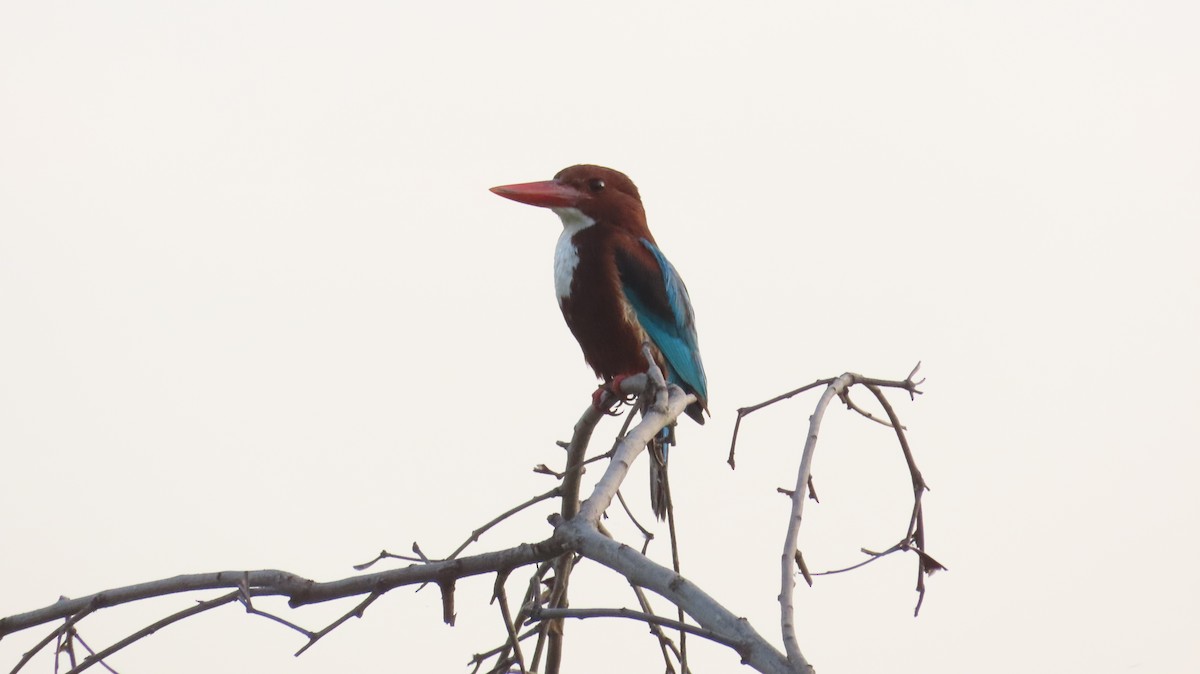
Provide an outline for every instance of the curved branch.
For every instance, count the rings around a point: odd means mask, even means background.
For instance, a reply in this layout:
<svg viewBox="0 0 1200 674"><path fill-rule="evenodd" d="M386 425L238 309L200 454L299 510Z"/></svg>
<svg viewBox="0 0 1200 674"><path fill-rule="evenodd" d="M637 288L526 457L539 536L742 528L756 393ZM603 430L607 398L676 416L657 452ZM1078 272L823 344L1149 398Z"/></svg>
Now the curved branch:
<svg viewBox="0 0 1200 674"><path fill-rule="evenodd" d="M781 627L783 640L789 661L802 671L811 671L811 667L800 651L795 629L794 616L794 593L796 584L795 573L792 568L796 558L797 542L811 469L811 465L822 420L830 402L854 383L856 375L846 373L835 379L828 385L810 419L809 428L799 467L795 489L791 495L792 506L781 559L781 588L779 599L781 606Z"/></svg>
<svg viewBox="0 0 1200 674"><path fill-rule="evenodd" d="M495 517L479 528L472 531L471 536L466 540L448 556L446 560L455 559L471 544L478 541L483 534L506 519L536 504L560 495L562 490L559 486L544 493L535 496Z"/></svg>
<svg viewBox="0 0 1200 674"><path fill-rule="evenodd" d="M613 451L613 456L604 474L596 484L591 495L579 508L579 518L592 523L598 522L611 503L633 462L644 449L649 441L681 415L688 405L696 401L695 397L676 386L670 386L667 390L667 399L664 409L655 404L645 410L639 423L624 436Z"/></svg>

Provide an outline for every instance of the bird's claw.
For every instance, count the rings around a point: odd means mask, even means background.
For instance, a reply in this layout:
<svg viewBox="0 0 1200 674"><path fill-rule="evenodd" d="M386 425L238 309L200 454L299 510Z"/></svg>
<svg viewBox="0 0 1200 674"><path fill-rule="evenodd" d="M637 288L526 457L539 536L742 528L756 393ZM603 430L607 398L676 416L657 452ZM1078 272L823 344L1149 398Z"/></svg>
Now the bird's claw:
<svg viewBox="0 0 1200 674"><path fill-rule="evenodd" d="M592 401L595 409L604 411L604 413L613 416L619 416L618 408L621 403L629 403L635 396L631 395L627 396L621 392L621 384L629 375L618 375L610 381L600 385L592 395ZM612 409L608 409L604 399L606 393L615 396L616 400L616 404Z"/></svg>

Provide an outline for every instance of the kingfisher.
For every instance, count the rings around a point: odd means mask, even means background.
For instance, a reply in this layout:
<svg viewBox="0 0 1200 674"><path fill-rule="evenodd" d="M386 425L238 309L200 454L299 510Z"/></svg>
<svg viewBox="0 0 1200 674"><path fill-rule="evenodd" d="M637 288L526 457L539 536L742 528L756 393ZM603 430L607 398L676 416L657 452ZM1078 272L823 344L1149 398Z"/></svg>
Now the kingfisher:
<svg viewBox="0 0 1200 674"><path fill-rule="evenodd" d="M560 218L563 227L554 252L554 282L558 303L567 325L581 347L585 361L604 382L594 398L598 405L605 389L619 395L620 380L645 371L647 365L641 345L649 344L652 355L669 382L696 396L696 401L685 409L688 416L703 425L707 411L707 381L698 346L693 309L685 283L658 246L647 225L646 217L637 186L624 174L611 168L582 164L562 169L552 180L492 187L492 193L518 202L551 209ZM660 519L666 515L669 498L666 483L666 447L674 441L673 429L668 428L652 445L651 478L651 507Z"/></svg>

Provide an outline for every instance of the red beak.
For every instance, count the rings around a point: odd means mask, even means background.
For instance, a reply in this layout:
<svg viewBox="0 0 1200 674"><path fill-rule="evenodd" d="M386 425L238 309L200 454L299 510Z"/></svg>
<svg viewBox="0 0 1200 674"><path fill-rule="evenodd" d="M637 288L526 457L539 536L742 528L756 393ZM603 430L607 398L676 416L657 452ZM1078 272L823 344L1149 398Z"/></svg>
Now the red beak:
<svg viewBox="0 0 1200 674"><path fill-rule="evenodd" d="M584 193L572 187L552 181L543 181L492 187L490 191L500 196L522 203L542 207L574 207L578 205Z"/></svg>

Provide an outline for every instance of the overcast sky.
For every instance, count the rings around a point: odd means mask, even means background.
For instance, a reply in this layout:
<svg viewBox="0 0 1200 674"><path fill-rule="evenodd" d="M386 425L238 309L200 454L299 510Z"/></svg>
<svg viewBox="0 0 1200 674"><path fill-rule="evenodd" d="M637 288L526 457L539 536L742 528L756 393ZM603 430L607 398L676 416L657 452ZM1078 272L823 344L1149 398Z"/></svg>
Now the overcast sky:
<svg viewBox="0 0 1200 674"><path fill-rule="evenodd" d="M914 403L894 397L931 490L925 501L929 551L951 569L932 578L921 617L913 619L915 560L897 557L798 590L800 644L819 672L1199 672L1200 411L1200 87L1199 7L1193 2L488 3L130 2L0 3L0 616L117 586L191 572L276 567L319 579L338 579L383 548L445 555L492 515L552 485L530 467L553 463L595 384L555 305L551 266L558 218L487 193L490 185L546 179L570 163L600 163L627 172L640 187L654 234L691 289L711 392L709 424L681 423L671 469L686 575L778 643L777 569L789 504L774 489L792 485L813 394L745 421L736 472L724 464L736 408L844 370L897 379L922 360L926 394ZM111 661L121 674L215 672L466 671L465 662L503 638L489 578L459 584L457 627L442 626L436 592L395 591L296 660L299 635L230 607L166 629ZM844 566L896 541L908 520L908 478L889 431L833 408L814 462L821 504L808 506L800 543L813 570ZM571 672L657 671L659 650L641 625L592 621L568 625L567 666ZM87 618L80 633L97 648L193 601L185 596ZM573 586L573 607L633 605L629 590L586 563ZM549 504L484 537L475 552L546 537ZM691 642L696 674L745 671L729 651ZM0 641L0 667L14 664L43 629ZM349 608L309 608L291 616L314 629ZM636 466L626 494L646 514L645 467ZM661 530L651 554L669 561ZM596 437L604 445L618 426L609 420Z"/></svg>

